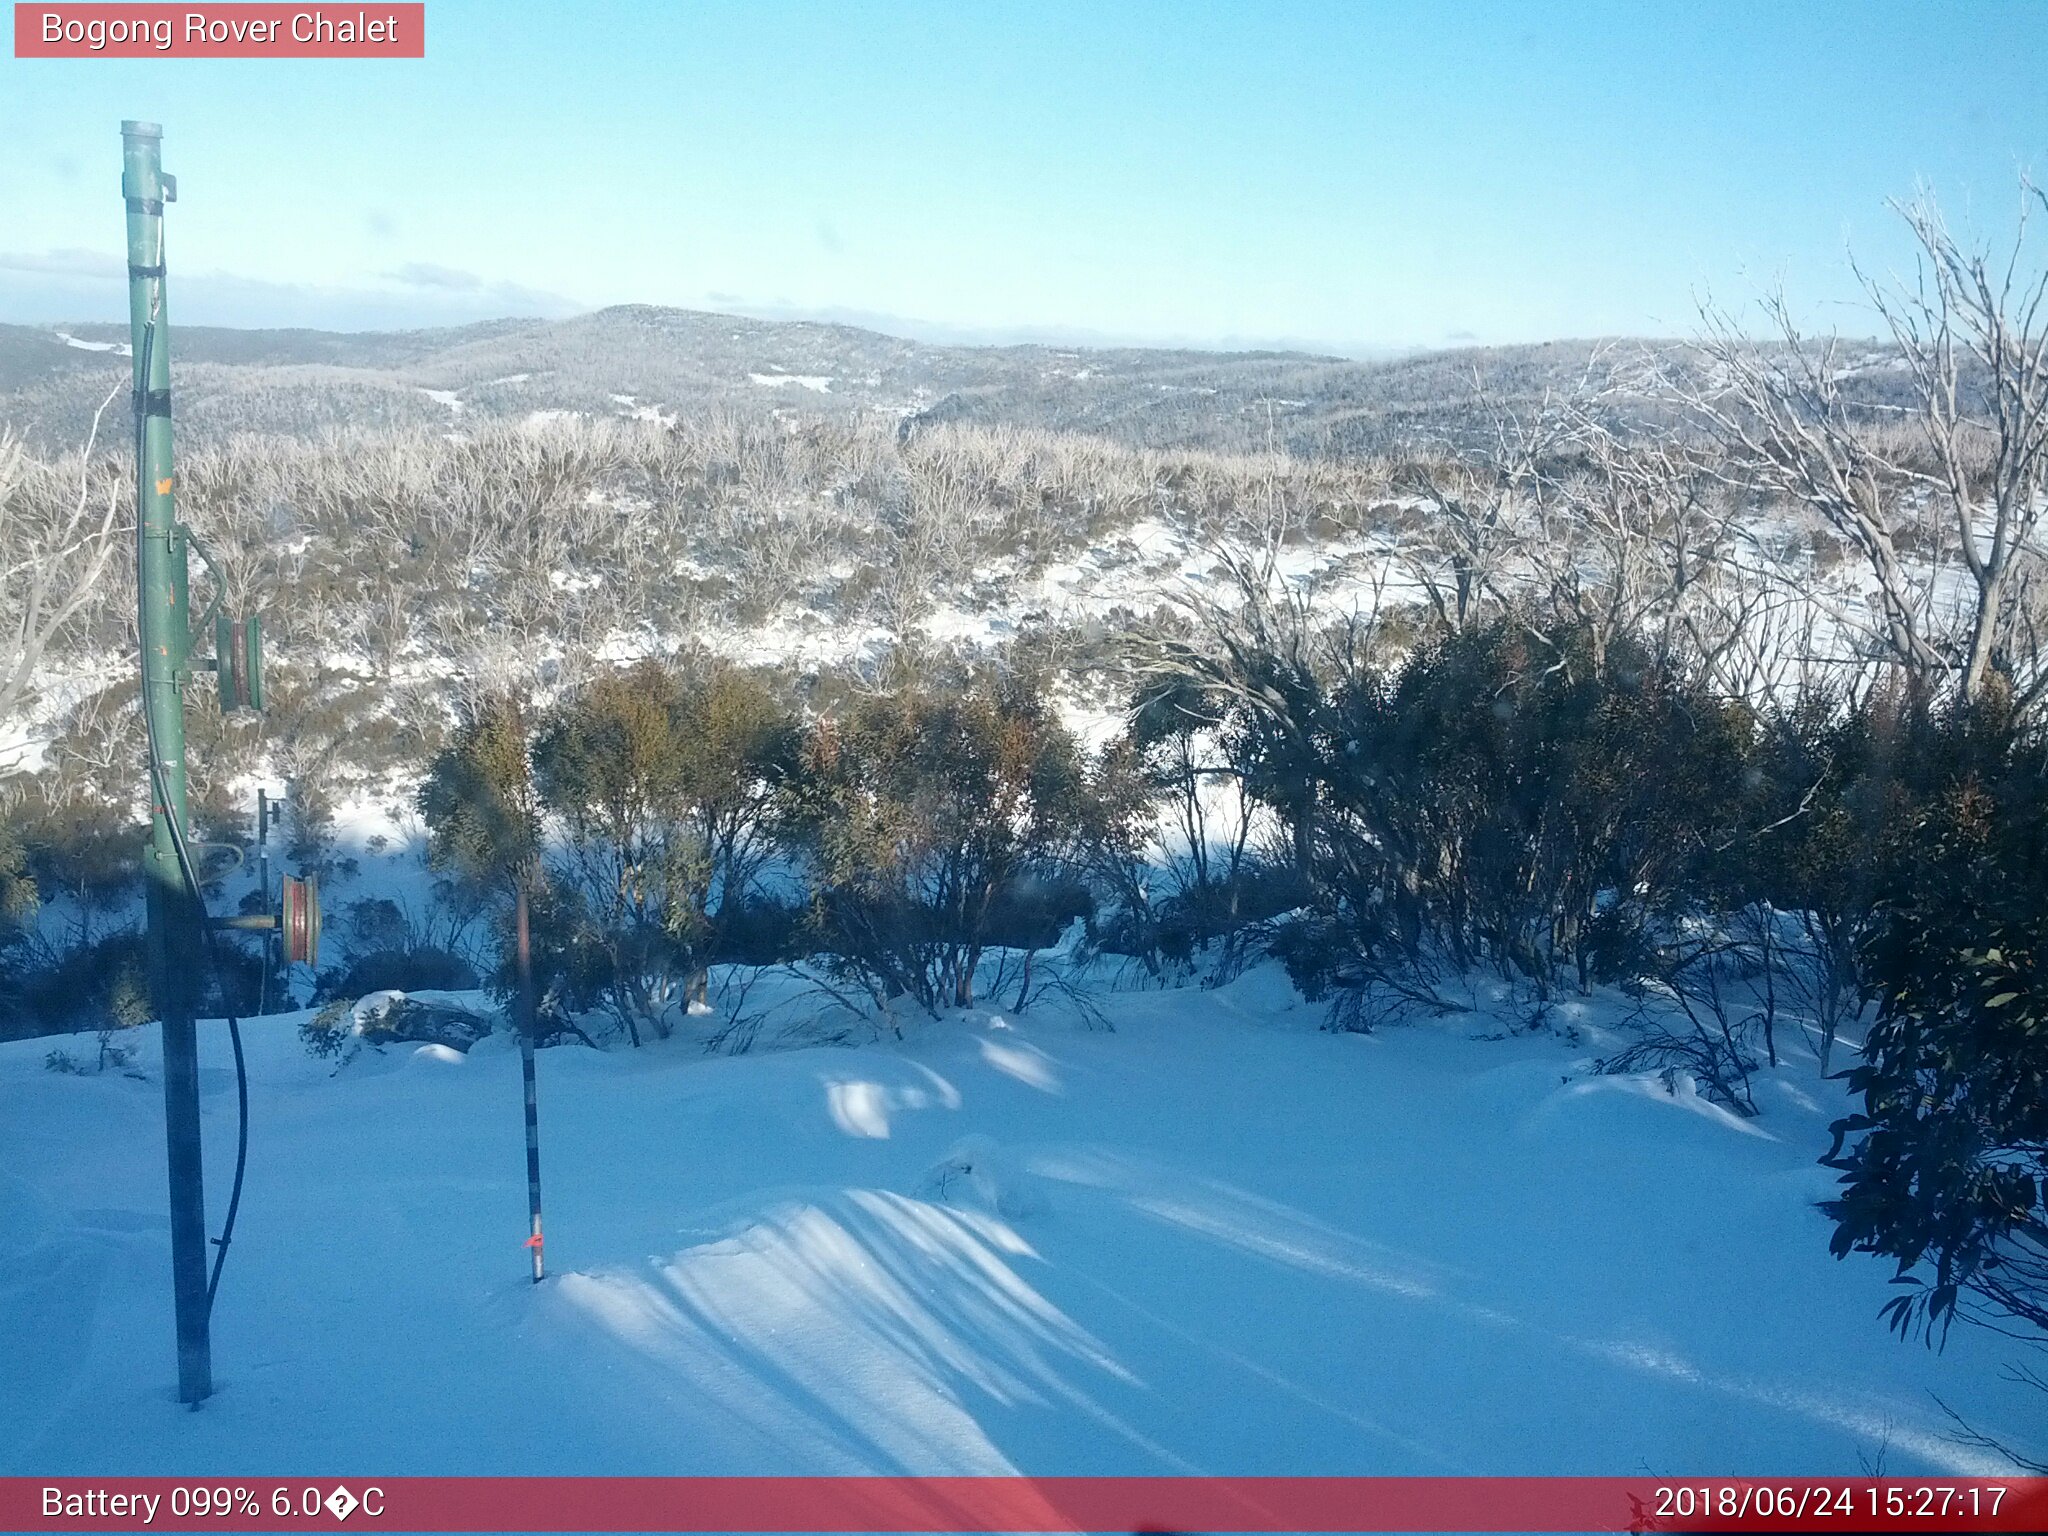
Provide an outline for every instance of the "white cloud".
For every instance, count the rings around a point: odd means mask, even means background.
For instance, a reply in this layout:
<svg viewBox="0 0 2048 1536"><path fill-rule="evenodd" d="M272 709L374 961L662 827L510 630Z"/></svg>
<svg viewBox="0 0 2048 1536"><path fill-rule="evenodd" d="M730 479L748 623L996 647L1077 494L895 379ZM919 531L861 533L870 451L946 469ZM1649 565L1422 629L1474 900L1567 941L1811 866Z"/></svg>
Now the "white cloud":
<svg viewBox="0 0 2048 1536"><path fill-rule="evenodd" d="M32 252L0 252L0 270L70 277L126 277L126 266L122 259L104 252L73 248Z"/></svg>

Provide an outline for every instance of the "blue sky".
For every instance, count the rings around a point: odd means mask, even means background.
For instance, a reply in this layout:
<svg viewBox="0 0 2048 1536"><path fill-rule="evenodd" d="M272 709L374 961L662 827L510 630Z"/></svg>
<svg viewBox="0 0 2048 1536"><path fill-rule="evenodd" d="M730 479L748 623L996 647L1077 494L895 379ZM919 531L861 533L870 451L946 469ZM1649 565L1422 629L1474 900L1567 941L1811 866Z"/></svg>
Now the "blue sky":
<svg viewBox="0 0 2048 1536"><path fill-rule="evenodd" d="M165 124L165 162L182 184L170 231L174 312L189 322L384 327L635 302L852 319L938 339L1046 338L1309 344L1338 350L1688 331L1698 294L1734 301L1780 280L1812 324L1866 332L1844 252L1881 267L1907 255L1885 201L1927 181L1956 221L1995 235L2010 229L2022 167L2048 176L2048 0L1552 4L1126 0L866 4L429 0L427 58L413 61L0 60L0 321L122 316L118 121L137 116Z"/></svg>

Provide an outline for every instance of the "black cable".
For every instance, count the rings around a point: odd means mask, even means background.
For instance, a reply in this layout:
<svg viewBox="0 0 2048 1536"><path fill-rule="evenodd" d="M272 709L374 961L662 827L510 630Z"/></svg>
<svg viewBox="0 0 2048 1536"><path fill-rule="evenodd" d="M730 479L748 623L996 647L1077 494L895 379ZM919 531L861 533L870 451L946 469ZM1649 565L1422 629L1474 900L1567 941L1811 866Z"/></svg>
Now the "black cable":
<svg viewBox="0 0 2048 1536"><path fill-rule="evenodd" d="M210 1316L228 1247L231 1242L243 1186L248 1140L248 1079L238 1019L230 1012L227 1020L236 1066L238 1101L238 1136L236 1162L229 1203L220 1236L215 1241L217 1251L208 1286L208 1307ZM217 980L221 971L216 959L215 966Z"/></svg>
<svg viewBox="0 0 2048 1536"><path fill-rule="evenodd" d="M229 1002L227 972L221 961L217 940L183 830L170 802L152 710L146 694L141 702L148 744L150 775L155 804L161 806L186 889L198 916L203 942L225 1010ZM230 1011L226 1017L235 1061L238 1098L238 1129L236 1161L228 1206L220 1236L212 1240L217 1250L207 1289L209 1317L238 1215L245 1174L248 1138L248 1083L244 1050L237 1017ZM136 413L136 455L138 482L138 541L142 536L142 485L148 415L142 403L148 390L157 323L154 309L145 323L139 366L138 407Z"/></svg>

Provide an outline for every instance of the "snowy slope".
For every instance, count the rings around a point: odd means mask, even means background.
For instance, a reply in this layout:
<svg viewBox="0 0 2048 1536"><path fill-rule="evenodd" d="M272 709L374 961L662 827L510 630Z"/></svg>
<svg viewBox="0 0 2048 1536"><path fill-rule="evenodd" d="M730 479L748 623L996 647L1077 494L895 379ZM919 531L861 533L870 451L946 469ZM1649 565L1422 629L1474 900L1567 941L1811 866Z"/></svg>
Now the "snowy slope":
<svg viewBox="0 0 2048 1536"><path fill-rule="evenodd" d="M907 1044L707 1058L684 1038L640 1052L553 1048L540 1056L550 1281L526 1282L518 1056L497 1036L466 1058L430 1048L367 1051L337 1074L299 1048L292 1015L250 1024L256 1120L246 1206L215 1318L217 1396L194 1414L173 1405L160 1100L145 1030L142 1080L45 1072L42 1041L0 1050L0 1474L345 1471L403 1473L1862 1473L2002 1472L1998 1458L1952 1443L1930 1391L2023 1451L2048 1452L2039 1397L1999 1379L2005 1342L1961 1329L1944 1355L1891 1341L1878 1323L1888 1267L1828 1257L1822 1126L1840 1107L1806 1061L1759 1085L1764 1116L1746 1123L1656 1082L1586 1076L1601 1018L1581 1013L1582 1045L1543 1035L1486 1040L1493 1018L1335 1037L1270 968L1223 989L1108 996L1114 1033L984 1011L916 1030ZM210 1218L218 1221L233 1140L233 1092L221 1026L205 1026Z"/></svg>

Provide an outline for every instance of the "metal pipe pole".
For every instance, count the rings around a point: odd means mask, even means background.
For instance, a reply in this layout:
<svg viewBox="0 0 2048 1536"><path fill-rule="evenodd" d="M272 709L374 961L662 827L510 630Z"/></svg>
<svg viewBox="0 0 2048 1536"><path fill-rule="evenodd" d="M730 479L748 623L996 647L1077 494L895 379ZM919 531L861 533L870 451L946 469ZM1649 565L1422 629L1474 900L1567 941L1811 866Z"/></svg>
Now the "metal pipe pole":
<svg viewBox="0 0 2048 1536"><path fill-rule="evenodd" d="M212 1392L194 979L201 940L197 899L185 877L178 845L187 813L182 686L188 674L190 643L186 540L175 515L162 214L176 187L160 168L161 128L130 120L122 124L137 451L137 571L142 684L141 698L150 746L151 840L144 858L152 993L163 1031L163 1077L180 1402L196 1405Z"/></svg>

